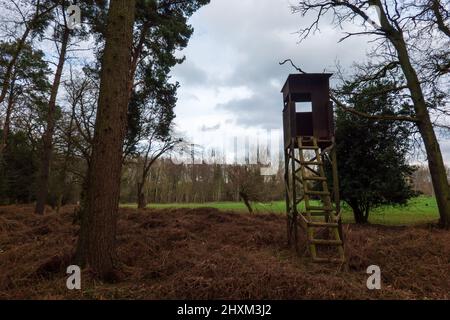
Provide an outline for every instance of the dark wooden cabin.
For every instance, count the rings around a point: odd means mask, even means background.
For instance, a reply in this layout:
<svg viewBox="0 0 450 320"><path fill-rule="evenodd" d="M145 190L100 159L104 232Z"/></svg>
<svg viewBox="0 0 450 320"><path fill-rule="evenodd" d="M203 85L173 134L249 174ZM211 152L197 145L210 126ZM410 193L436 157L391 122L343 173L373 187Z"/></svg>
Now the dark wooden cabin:
<svg viewBox="0 0 450 320"><path fill-rule="evenodd" d="M330 144L334 135L333 112L333 105L330 99L329 80L332 74L326 73L317 73L313 74L290 74L282 89L284 104L283 115L284 137L284 144L286 149L289 146L293 138L301 136L306 137L316 137L321 147L326 147L326 144Z"/></svg>

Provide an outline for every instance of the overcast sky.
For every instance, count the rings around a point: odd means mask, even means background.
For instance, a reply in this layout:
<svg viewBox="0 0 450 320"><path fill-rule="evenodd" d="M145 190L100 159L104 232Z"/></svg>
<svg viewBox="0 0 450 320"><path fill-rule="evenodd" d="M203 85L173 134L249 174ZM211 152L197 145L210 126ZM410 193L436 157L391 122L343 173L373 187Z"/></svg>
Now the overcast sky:
<svg viewBox="0 0 450 320"><path fill-rule="evenodd" d="M342 30L333 28L330 20L323 20L320 32L299 43L298 30L309 23L313 17L302 18L299 14L292 14L290 5L296 1L280 0L211 0L210 4L199 10L190 20L195 30L188 47L181 53L186 56L186 61L174 69L172 78L180 82L179 99L176 109L177 117L176 121L177 129L193 142L200 145L222 148L228 153L234 136L254 138L256 132L264 134L265 130L281 130L282 100L280 90L289 73L295 73L290 65L280 66L279 62L289 58L307 72L333 72L337 62L346 69L350 69L352 63L364 61L370 48L366 37L354 38L338 43L342 35ZM450 144L441 140L441 147L449 154ZM374 10L370 15L377 22ZM358 25L346 27L360 28Z"/></svg>

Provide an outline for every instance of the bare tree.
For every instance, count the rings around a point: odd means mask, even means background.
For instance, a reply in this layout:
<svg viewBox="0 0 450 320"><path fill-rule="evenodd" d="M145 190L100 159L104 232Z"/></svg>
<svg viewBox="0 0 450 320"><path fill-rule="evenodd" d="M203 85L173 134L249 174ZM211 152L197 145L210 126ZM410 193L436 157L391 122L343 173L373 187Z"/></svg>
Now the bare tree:
<svg viewBox="0 0 450 320"><path fill-rule="evenodd" d="M232 186L237 195L237 199L242 199L250 214L253 210L251 203L254 202L265 202L270 196L269 185L265 183L265 177L261 175L261 165L248 165L232 165L228 166L226 172Z"/></svg>
<svg viewBox="0 0 450 320"><path fill-rule="evenodd" d="M73 119L74 131L62 130L61 131L67 144L71 144L74 152L77 156L83 159L89 167L95 125L96 111L99 89L97 79L93 78L87 70L82 76L75 76L71 67L70 69L70 75L68 80L65 84L65 90L67 94L66 100L67 100L71 119ZM79 172L79 174L85 176L85 172Z"/></svg>
<svg viewBox="0 0 450 320"><path fill-rule="evenodd" d="M145 195L146 183L152 166L158 159L169 151L174 149L177 145L182 142L182 139L177 139L169 138L162 141L157 141L154 134L152 134L145 143L143 147L143 153L138 159L138 165L142 168L140 169L141 173L140 178L138 178L137 186L137 190L138 208L141 209L145 208L147 204L146 196Z"/></svg>

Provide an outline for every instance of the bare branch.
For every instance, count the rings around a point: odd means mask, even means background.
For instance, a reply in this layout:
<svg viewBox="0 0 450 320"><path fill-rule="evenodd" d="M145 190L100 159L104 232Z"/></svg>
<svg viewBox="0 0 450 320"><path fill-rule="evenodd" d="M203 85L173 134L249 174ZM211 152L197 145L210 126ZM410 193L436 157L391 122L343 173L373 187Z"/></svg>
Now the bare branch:
<svg viewBox="0 0 450 320"><path fill-rule="evenodd" d="M334 95L330 95L330 99L334 102L336 103L337 107L338 107L344 111L361 117L373 120L399 121L417 122L420 120L419 119L412 117L408 116L392 115L373 115L363 112L356 110L355 109L351 107L346 105L337 99Z"/></svg>
<svg viewBox="0 0 450 320"><path fill-rule="evenodd" d="M449 26L445 24L445 21L443 16L441 12L441 9L448 13L443 7L440 3L440 1L438 0L431 0L431 8L436 18L436 20L438 27L443 33L449 37L450 37L450 28Z"/></svg>
<svg viewBox="0 0 450 320"><path fill-rule="evenodd" d="M293 67L299 72L303 74L305 74L307 73L295 65L291 59L287 59L282 62L279 62L279 65L283 65L287 63L287 62L291 62L290 63L292 66Z"/></svg>

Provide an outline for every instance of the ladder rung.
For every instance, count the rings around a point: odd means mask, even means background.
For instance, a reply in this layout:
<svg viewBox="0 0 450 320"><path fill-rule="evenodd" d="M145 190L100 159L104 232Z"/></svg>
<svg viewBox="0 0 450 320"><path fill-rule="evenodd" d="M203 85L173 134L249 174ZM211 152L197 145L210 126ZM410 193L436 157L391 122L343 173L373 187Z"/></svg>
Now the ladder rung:
<svg viewBox="0 0 450 320"><path fill-rule="evenodd" d="M316 222L308 222L308 226L315 227L324 227L337 228L338 226L338 224L336 223L332 223Z"/></svg>
<svg viewBox="0 0 450 320"><path fill-rule="evenodd" d="M315 217L324 217L329 215L330 214L326 211L316 211L314 212L309 212L309 214L310 216ZM305 212L304 215L308 214L308 213Z"/></svg>
<svg viewBox="0 0 450 320"><path fill-rule="evenodd" d="M332 245L339 246L343 244L344 243L340 240L334 240L316 239L313 239L309 240L310 245L311 244L320 245Z"/></svg>
<svg viewBox="0 0 450 320"><path fill-rule="evenodd" d="M320 142L332 142L332 140L328 139L318 139L315 141Z"/></svg>
<svg viewBox="0 0 450 320"><path fill-rule="evenodd" d="M304 150L319 150L319 147L315 146L299 146L299 149Z"/></svg>
<svg viewBox="0 0 450 320"><path fill-rule="evenodd" d="M303 179L306 180L312 180L323 181L327 181L327 178L326 177L314 176L304 176Z"/></svg>
<svg viewBox="0 0 450 320"><path fill-rule="evenodd" d="M305 208L308 210L323 211L332 211L332 208L326 207L309 206L308 206Z"/></svg>
<svg viewBox="0 0 450 320"><path fill-rule="evenodd" d="M345 261L345 259L343 258L324 258L314 257L313 260L315 262L322 263L344 263Z"/></svg>
<svg viewBox="0 0 450 320"><path fill-rule="evenodd" d="M311 191L313 190L309 191L310 190L306 191L305 190L305 194L312 195L319 195L328 196L331 194L327 191Z"/></svg>
<svg viewBox="0 0 450 320"><path fill-rule="evenodd" d="M322 165L322 162L316 161L300 161L300 164L303 165L318 165L318 166Z"/></svg>

